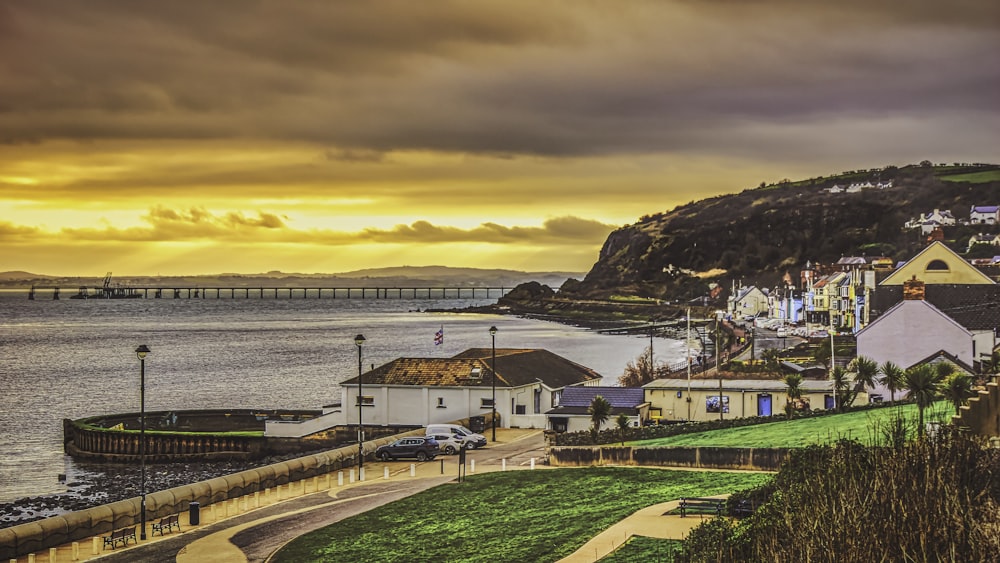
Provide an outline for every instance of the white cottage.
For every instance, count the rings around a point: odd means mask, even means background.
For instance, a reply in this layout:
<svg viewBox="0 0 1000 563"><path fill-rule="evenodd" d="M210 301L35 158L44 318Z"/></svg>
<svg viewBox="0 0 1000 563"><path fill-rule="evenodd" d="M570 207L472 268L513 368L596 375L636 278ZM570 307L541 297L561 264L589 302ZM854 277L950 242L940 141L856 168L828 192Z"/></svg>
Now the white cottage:
<svg viewBox="0 0 1000 563"><path fill-rule="evenodd" d="M434 423L443 423L474 416L486 416L492 412L494 387L500 427L546 428L545 412L558 405L564 387L579 385L599 385L603 377L593 370L543 349L496 349L496 373L492 371L492 348L478 348L467 350L451 358L399 358L361 375L361 414L364 425L387 426L423 426ZM358 424L359 377L355 377L341 383L343 411L346 425Z"/></svg>

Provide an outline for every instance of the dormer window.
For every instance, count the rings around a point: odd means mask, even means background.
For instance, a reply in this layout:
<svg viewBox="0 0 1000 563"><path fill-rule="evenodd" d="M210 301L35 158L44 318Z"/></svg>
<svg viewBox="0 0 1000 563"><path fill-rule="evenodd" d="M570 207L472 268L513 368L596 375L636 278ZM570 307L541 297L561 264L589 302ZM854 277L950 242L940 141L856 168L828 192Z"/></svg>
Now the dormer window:
<svg viewBox="0 0 1000 563"><path fill-rule="evenodd" d="M470 378L475 379L481 379L482 375L482 371L480 367L472 367L470 375Z"/></svg>

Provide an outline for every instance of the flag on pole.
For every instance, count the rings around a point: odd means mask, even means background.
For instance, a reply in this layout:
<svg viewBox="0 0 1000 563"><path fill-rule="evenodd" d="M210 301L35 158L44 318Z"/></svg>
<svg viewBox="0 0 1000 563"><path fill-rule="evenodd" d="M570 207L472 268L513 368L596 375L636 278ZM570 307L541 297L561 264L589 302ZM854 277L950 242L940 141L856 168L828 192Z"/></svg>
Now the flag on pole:
<svg viewBox="0 0 1000 563"><path fill-rule="evenodd" d="M435 345L439 345L443 344L444 339L444 335L443 326L441 326L441 328L435 334L434 339L434 343Z"/></svg>

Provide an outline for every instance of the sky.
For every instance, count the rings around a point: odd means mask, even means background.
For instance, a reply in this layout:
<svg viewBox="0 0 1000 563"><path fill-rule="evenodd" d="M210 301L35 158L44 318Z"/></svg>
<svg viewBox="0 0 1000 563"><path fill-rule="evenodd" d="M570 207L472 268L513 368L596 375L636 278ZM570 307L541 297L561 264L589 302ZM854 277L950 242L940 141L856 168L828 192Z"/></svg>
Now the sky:
<svg viewBox="0 0 1000 563"><path fill-rule="evenodd" d="M787 178L798 179L890 164L1000 161L1000 4L994 0L887 0L433 1L336 2L327 0L172 2L109 0L0 0L0 269L51 275L163 275L268 272L332 273L372 267L438 265L541 271L587 272L612 230L678 205Z"/></svg>

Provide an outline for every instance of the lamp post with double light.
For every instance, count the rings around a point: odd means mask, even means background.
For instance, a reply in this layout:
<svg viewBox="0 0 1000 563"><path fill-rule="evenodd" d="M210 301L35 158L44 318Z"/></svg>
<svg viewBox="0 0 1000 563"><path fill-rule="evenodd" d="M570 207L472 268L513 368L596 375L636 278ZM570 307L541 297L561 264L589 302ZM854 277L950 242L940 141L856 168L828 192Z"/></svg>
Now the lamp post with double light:
<svg viewBox="0 0 1000 563"><path fill-rule="evenodd" d="M362 376L362 346L366 339L362 334L357 334L354 340L358 350L358 433L358 452L359 450L358 459L359 479L360 477L360 472L363 467L363 432L362 415L363 399Z"/></svg>
<svg viewBox="0 0 1000 563"><path fill-rule="evenodd" d="M496 371L495 373L496 366L495 364L496 358L495 337L498 330L495 326L490 326L489 331L492 342L492 353L491 376L492 398L492 420L491 424L492 428L492 441L496 443L496 416Z"/></svg>
<svg viewBox="0 0 1000 563"><path fill-rule="evenodd" d="M145 371L144 367L145 361L145 357L151 352L147 345L141 345L136 348L135 352L140 362L140 454L141 476L140 488L141 498L140 521L140 540L146 540L146 490L145 467L146 446L145 433L145 410L144 389Z"/></svg>

